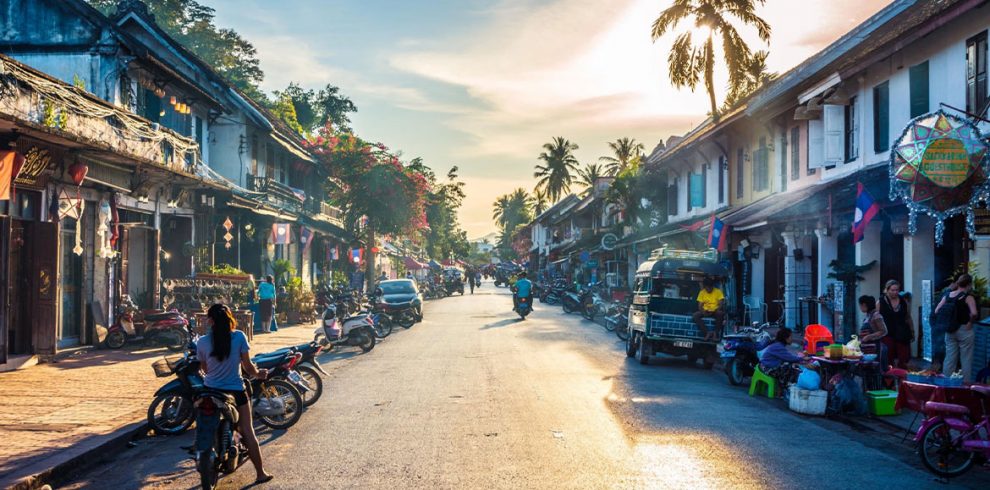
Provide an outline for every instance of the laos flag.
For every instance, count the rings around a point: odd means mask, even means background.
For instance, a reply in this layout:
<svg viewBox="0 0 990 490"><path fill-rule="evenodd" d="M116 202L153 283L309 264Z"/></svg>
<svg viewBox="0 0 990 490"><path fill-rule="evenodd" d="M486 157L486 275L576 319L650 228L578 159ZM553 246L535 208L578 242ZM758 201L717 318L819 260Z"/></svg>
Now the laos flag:
<svg viewBox="0 0 990 490"><path fill-rule="evenodd" d="M727 228L725 224L714 215L711 216L711 225L708 240L708 246L719 251L723 251L727 242Z"/></svg>
<svg viewBox="0 0 990 490"><path fill-rule="evenodd" d="M853 238L853 244L858 243L864 239L866 228L871 220L879 213L879 206L870 194L865 188L862 183L857 183L857 197L852 228Z"/></svg>

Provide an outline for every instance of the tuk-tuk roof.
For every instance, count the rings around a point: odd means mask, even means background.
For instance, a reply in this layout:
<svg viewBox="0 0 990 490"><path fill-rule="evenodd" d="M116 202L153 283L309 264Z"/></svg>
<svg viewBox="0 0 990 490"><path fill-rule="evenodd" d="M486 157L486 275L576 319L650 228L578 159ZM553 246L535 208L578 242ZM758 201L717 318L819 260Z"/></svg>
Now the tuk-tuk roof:
<svg viewBox="0 0 990 490"><path fill-rule="evenodd" d="M656 276L666 272L673 272L681 270L692 271L715 277L725 277L730 272L718 262L718 253L714 250L696 251L662 248L654 251L651 255L651 260L642 263L637 270L637 276L651 275Z"/></svg>

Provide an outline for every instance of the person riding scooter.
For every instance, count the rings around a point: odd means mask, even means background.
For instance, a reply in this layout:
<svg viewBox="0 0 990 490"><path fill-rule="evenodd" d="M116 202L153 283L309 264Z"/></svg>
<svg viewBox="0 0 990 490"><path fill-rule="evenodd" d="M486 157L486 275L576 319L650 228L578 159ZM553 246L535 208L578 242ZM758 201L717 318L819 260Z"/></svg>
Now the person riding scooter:
<svg viewBox="0 0 990 490"><path fill-rule="evenodd" d="M513 295L514 310L518 308L519 298L525 297L529 299L529 304L532 304L532 299L533 287L532 282L528 280L526 271L523 271L518 274L518 278L511 288Z"/></svg>

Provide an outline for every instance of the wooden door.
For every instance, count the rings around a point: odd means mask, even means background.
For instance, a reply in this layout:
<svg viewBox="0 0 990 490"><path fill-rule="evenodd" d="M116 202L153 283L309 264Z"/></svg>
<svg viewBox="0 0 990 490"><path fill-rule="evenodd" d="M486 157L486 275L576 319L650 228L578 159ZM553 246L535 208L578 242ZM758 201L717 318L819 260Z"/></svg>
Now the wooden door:
<svg viewBox="0 0 990 490"><path fill-rule="evenodd" d="M11 219L5 215L0 218L0 364L5 364L7 361L8 345L8 337L10 314L9 315L11 305L8 298L9 286L9 281L10 241Z"/></svg>
<svg viewBox="0 0 990 490"><path fill-rule="evenodd" d="M32 335L35 353L41 356L54 356L56 352L57 338L58 301L59 295L58 287L59 255L59 227L57 223L33 222L30 225L30 241L31 245L29 266L30 282Z"/></svg>
<svg viewBox="0 0 990 490"><path fill-rule="evenodd" d="M129 268L130 231L130 227L121 227L120 236L120 243L119 247L120 252L119 269L119 293L118 298L123 298L123 295L129 295L128 266Z"/></svg>
<svg viewBox="0 0 990 490"><path fill-rule="evenodd" d="M148 242L150 250L148 252L151 266L150 275L151 281L148 285L150 304L150 308L160 308L161 262L161 238L160 230L148 230L149 238ZM174 259L178 260L178 256Z"/></svg>

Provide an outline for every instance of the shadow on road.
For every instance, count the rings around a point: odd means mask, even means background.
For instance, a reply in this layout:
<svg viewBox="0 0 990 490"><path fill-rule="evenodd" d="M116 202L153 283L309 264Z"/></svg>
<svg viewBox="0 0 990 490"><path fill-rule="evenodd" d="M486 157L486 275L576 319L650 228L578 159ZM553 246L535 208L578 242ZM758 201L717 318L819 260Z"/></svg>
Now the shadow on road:
<svg viewBox="0 0 990 490"><path fill-rule="evenodd" d="M497 322L489 323L481 327L480 330L485 330L495 328L499 328L515 324L521 322L520 318L509 318Z"/></svg>

